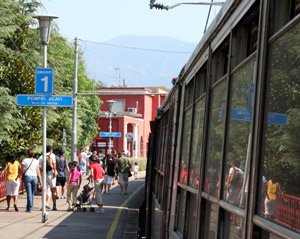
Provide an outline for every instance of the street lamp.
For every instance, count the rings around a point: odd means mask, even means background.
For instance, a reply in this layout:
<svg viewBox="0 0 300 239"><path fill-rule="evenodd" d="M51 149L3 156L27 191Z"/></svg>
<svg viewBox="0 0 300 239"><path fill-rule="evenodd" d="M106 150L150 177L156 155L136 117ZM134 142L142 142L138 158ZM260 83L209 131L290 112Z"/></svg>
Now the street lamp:
<svg viewBox="0 0 300 239"><path fill-rule="evenodd" d="M150 0L150 5L149 3L150 9L155 8L161 10L169 10L181 5L201 5L218 6L223 6L225 2L183 2L175 4L170 6L161 4L155 3L156 0Z"/></svg>
<svg viewBox="0 0 300 239"><path fill-rule="evenodd" d="M52 20L58 18L57 16L47 15L36 15L38 16L33 16L33 18L38 19L39 23L41 37L42 41L43 51L43 67L47 69L47 46L50 38L50 34L51 24ZM43 178L42 199L42 222L46 222L48 219L48 215L46 211L46 137L46 130L47 120L46 122L47 116L47 108L43 106Z"/></svg>
<svg viewBox="0 0 300 239"><path fill-rule="evenodd" d="M112 141L111 140L112 124L112 107L115 102L114 100L108 100L107 102L109 105L109 113L108 111L109 115L108 114L109 118L109 131L110 135L109 140L109 154L113 153L111 151L111 145Z"/></svg>

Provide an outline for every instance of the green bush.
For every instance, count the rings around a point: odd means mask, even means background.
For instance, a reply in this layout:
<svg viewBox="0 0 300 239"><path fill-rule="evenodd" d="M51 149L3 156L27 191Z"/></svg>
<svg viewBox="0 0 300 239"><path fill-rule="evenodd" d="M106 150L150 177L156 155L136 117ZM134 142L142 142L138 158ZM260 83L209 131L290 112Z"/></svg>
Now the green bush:
<svg viewBox="0 0 300 239"><path fill-rule="evenodd" d="M132 166L131 169L132 172L134 165L134 163L137 163L139 167L139 171L145 171L147 166L147 160L144 158L128 158L128 159L130 162Z"/></svg>

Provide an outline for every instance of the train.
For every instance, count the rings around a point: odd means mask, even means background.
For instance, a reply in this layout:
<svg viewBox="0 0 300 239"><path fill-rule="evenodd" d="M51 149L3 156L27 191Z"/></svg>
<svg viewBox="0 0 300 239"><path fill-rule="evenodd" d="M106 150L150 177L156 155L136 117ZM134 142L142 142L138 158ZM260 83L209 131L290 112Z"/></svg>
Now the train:
<svg viewBox="0 0 300 239"><path fill-rule="evenodd" d="M300 238L300 74L300 0L227 0L199 42L188 61L183 67L167 97L157 112L157 117L151 123L151 132L148 145L147 168L145 187L144 238L188 238L221 239L244 238L263 239Z"/></svg>

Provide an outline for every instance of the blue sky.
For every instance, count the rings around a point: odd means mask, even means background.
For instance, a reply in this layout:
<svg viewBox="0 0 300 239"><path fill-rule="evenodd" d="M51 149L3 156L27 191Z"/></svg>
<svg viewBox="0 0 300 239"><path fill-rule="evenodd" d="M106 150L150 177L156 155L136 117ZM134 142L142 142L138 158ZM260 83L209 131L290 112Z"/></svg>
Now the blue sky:
<svg viewBox="0 0 300 239"><path fill-rule="evenodd" d="M103 42L122 35L157 36L166 36L193 43L198 43L203 33L209 8L209 6L185 5L180 6L168 11L154 9L150 10L149 5L150 0L41 0L46 9L40 9L39 14L53 14L59 17L55 22L58 26L62 35L71 40L77 37L83 40L99 42ZM192 2L192 0L157 0L156 3L161 3L169 6L181 2ZM210 22L217 13L220 7L213 7L211 13ZM210 0L204 0L202 1L210 2Z"/></svg>

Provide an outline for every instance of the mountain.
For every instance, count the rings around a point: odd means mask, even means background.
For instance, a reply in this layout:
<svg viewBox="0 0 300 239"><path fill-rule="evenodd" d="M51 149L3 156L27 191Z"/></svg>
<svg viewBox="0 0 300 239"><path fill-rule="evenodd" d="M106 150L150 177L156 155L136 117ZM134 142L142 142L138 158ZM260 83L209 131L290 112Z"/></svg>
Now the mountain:
<svg viewBox="0 0 300 239"><path fill-rule="evenodd" d="M127 86L163 86L170 87L172 78L177 77L182 68L189 58L197 44L181 41L173 38L165 37L141 36L130 35L117 37L102 43L83 41L82 48L86 64L88 75L95 80L100 81L106 86L114 86L121 85L125 81Z"/></svg>

